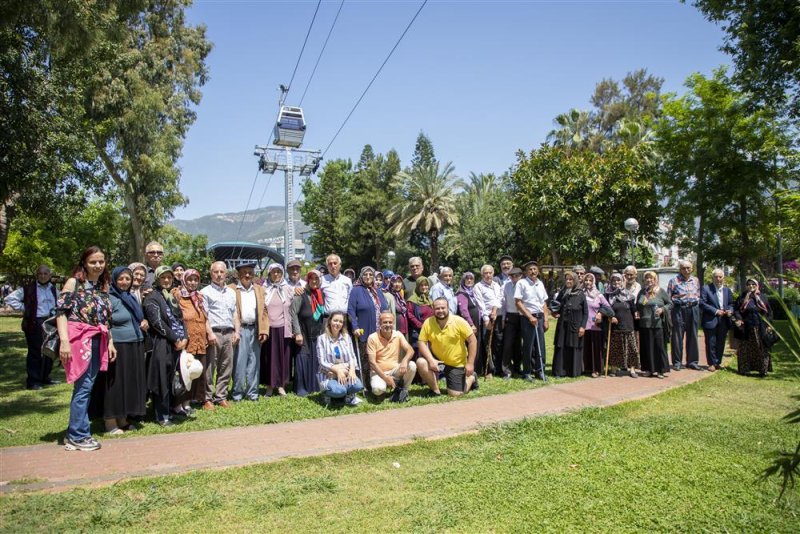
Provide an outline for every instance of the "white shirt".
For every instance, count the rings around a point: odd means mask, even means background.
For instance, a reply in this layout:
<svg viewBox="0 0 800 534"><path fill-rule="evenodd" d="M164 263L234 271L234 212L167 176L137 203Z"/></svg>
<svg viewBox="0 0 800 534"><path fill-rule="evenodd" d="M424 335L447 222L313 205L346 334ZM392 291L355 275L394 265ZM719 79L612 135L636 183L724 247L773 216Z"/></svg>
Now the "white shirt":
<svg viewBox="0 0 800 534"><path fill-rule="evenodd" d="M349 297L353 284L350 278L340 273L336 278L329 274L324 275L321 286L325 301L325 306L327 313L338 312L347 313Z"/></svg>
<svg viewBox="0 0 800 534"><path fill-rule="evenodd" d="M244 325L253 325L256 321L256 309L257 305L255 291L253 284L251 283L250 287L246 289L240 284L237 285L240 293L241 311L240 309L241 317L241 323Z"/></svg>
<svg viewBox="0 0 800 534"><path fill-rule="evenodd" d="M225 286L220 287L213 283L201 289L200 292L203 296L208 314L209 325L213 328L234 328L234 315L236 308L236 297L233 290Z"/></svg>
<svg viewBox="0 0 800 534"><path fill-rule="evenodd" d="M628 287L626 284L626 289L633 294L633 295L636 299L642 288L638 281L634 281L632 285Z"/></svg>
<svg viewBox="0 0 800 534"><path fill-rule="evenodd" d="M521 300L525 308L533 314L543 313L545 304L548 299L547 293L543 283L538 279L534 283L529 277L525 277L516 284L514 296L515 300Z"/></svg>
<svg viewBox="0 0 800 534"><path fill-rule="evenodd" d="M503 289L503 315L510 313L519 313L519 310L516 308L514 294L515 296L515 288L516 286L513 281L509 281L504 284Z"/></svg>
<svg viewBox="0 0 800 534"><path fill-rule="evenodd" d="M716 287L716 292L720 310L724 310L724 298L723 285L719 285L721 286Z"/></svg>
<svg viewBox="0 0 800 534"><path fill-rule="evenodd" d="M492 310L497 309L500 313L502 310L502 305L503 293L499 284L493 280L488 284L482 280L474 285L474 291L484 303L484 306L482 310L482 318L484 321L489 319Z"/></svg>
<svg viewBox="0 0 800 534"><path fill-rule="evenodd" d="M36 317L39 318L49 317L56 303L51 289L52 284L48 283L44 286L36 282L37 300L37 308ZM20 311L24 310L24 288L20 287L6 297L5 304L15 310Z"/></svg>

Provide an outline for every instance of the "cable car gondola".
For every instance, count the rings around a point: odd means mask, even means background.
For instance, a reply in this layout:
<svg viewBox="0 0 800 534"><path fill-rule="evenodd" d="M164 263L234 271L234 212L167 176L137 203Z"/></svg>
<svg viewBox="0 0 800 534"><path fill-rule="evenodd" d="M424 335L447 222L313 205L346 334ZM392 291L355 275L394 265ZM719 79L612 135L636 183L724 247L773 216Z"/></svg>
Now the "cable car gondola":
<svg viewBox="0 0 800 534"><path fill-rule="evenodd" d="M275 145L297 148L301 146L304 138L306 127L302 108L289 106L281 106L275 127L274 132Z"/></svg>

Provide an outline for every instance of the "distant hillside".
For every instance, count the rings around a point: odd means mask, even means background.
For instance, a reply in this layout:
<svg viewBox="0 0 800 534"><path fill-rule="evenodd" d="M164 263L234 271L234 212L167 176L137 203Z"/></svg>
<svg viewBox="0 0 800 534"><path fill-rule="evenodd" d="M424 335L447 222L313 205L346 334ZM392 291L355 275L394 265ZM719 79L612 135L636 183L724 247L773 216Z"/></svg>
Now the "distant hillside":
<svg viewBox="0 0 800 534"><path fill-rule="evenodd" d="M175 219L169 223L181 231L194 235L207 234L209 243L234 240L257 242L274 237L282 236L284 231L284 209L281 205L262 208L248 211L242 225L243 212L216 214L204 216L196 219L188 220ZM301 221L299 212L295 209L295 238L299 240L301 232L305 232L310 229ZM241 223L241 234L237 235Z"/></svg>

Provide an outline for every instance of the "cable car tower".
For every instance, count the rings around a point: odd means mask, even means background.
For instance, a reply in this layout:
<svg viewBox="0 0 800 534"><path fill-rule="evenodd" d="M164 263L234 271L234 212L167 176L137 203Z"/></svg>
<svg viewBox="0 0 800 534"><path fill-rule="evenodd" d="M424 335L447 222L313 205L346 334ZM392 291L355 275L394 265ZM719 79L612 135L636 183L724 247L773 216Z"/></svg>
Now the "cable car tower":
<svg viewBox="0 0 800 534"><path fill-rule="evenodd" d="M289 88L281 84L280 88L279 109L273 134L273 146L262 146L256 145L254 155L259 157L258 167L260 171L266 174L274 174L276 170L283 170L285 174L285 220L284 247L284 266L294 258L294 197L293 190L294 170L298 171L300 176L309 176L318 170L322 156L319 150L300 149L306 130L306 124L302 108L284 105Z"/></svg>

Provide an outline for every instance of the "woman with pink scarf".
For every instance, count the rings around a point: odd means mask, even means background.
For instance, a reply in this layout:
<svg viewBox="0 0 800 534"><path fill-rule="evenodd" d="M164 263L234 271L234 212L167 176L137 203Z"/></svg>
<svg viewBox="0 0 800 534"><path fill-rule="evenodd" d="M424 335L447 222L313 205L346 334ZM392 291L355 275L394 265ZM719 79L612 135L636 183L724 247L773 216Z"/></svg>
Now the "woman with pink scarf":
<svg viewBox="0 0 800 534"><path fill-rule="evenodd" d="M107 370L108 362L116 359L116 350L109 330L112 308L108 293L110 282L110 276L103 251L98 246L90 246L83 253L71 277L65 282L56 307L58 332L60 340L59 356L65 370L68 383L74 384L68 428L64 442L66 450L92 451L101 448L100 443L91 436L88 410L92 389L99 371Z"/></svg>

